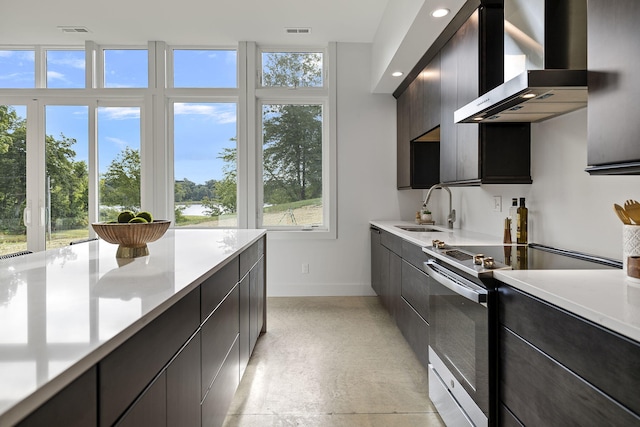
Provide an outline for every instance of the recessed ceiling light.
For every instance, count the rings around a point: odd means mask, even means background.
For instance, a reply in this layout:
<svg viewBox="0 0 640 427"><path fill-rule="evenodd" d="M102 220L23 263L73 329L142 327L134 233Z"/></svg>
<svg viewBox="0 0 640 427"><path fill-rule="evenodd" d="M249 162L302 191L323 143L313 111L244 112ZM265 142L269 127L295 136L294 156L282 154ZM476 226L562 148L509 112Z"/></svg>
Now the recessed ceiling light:
<svg viewBox="0 0 640 427"><path fill-rule="evenodd" d="M450 12L450 10L445 8L439 8L441 9L437 9L432 12L431 15L436 18L440 18L445 16L449 14Z"/></svg>
<svg viewBox="0 0 640 427"><path fill-rule="evenodd" d="M536 94L532 93L527 93L522 96L522 98L528 99L536 97Z"/></svg>
<svg viewBox="0 0 640 427"><path fill-rule="evenodd" d="M403 75L403 72L399 71L395 71L397 72L393 72L392 75L394 77L399 77Z"/></svg>
<svg viewBox="0 0 640 427"><path fill-rule="evenodd" d="M483 119L483 117L481 116L476 116L478 117L474 117L473 120L476 121L482 121Z"/></svg>

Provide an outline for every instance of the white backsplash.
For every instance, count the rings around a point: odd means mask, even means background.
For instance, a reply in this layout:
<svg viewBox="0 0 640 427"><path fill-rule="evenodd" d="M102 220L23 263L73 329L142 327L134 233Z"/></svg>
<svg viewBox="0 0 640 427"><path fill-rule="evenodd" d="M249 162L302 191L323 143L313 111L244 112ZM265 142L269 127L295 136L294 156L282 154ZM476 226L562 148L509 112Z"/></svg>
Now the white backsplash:
<svg viewBox="0 0 640 427"><path fill-rule="evenodd" d="M587 109L581 110L532 125L532 171L533 185L485 185L478 187L453 187L453 205L457 212L456 227L498 236L503 236L504 218L508 216L512 197L525 197L529 213L529 241L618 259L622 259L622 224L615 214L613 208L614 203L622 204L628 198L640 199L640 176L591 176L585 172L587 153L586 141L587 123ZM438 192L431 203L436 209L435 215L438 223L446 222L447 196L445 192ZM502 212L493 212L493 196L502 196Z"/></svg>

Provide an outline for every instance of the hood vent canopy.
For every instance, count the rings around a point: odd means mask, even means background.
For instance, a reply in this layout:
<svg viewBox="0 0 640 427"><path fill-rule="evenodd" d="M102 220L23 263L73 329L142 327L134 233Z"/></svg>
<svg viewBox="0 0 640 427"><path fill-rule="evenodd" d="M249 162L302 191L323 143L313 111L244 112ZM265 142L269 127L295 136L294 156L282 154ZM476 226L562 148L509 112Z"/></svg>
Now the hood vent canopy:
<svg viewBox="0 0 640 427"><path fill-rule="evenodd" d="M454 121L459 123L537 122L585 107L587 103L586 38L586 0L504 0L505 82L454 112Z"/></svg>

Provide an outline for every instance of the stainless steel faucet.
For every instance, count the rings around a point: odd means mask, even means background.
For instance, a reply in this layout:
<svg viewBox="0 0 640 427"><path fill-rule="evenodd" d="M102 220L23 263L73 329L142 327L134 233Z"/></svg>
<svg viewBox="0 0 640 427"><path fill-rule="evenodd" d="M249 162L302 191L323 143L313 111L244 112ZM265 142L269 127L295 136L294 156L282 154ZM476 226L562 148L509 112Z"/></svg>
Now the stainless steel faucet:
<svg viewBox="0 0 640 427"><path fill-rule="evenodd" d="M452 229L454 223L456 219L456 213L454 209L452 209L452 194L449 188L442 184L436 184L429 188L428 192L423 204L423 207L425 207L430 199L433 189L443 189L447 191L449 195L449 214L447 218L448 228Z"/></svg>

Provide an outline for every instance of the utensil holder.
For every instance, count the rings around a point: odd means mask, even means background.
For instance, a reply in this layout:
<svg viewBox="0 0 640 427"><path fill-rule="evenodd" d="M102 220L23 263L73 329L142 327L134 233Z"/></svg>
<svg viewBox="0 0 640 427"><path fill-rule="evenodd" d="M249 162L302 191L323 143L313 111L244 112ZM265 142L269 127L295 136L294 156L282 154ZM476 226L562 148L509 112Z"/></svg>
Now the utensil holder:
<svg viewBox="0 0 640 427"><path fill-rule="evenodd" d="M623 270L628 273L628 257L640 257L640 225L634 225L623 225Z"/></svg>

